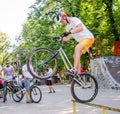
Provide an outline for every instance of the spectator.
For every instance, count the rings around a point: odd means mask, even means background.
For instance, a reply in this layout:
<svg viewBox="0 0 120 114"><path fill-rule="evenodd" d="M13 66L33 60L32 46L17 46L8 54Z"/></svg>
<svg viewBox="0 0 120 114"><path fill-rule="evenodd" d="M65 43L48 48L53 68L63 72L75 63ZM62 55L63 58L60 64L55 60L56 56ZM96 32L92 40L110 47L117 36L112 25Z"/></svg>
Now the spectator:
<svg viewBox="0 0 120 114"><path fill-rule="evenodd" d="M3 89L3 85L2 74L0 73L0 90ZM2 91L0 91L0 98L4 97L2 95ZM2 66L0 64L0 71L2 70Z"/></svg>
<svg viewBox="0 0 120 114"><path fill-rule="evenodd" d="M64 71L61 71L61 83L64 84Z"/></svg>
<svg viewBox="0 0 120 114"><path fill-rule="evenodd" d="M6 64L7 65L3 67L0 73L4 72L3 73L4 83L3 87L4 85L4 90L6 87L8 82L12 84L13 84L13 81L12 81L15 75L14 69L13 66L11 66L9 61L7 59Z"/></svg>
<svg viewBox="0 0 120 114"><path fill-rule="evenodd" d="M51 92L55 93L55 91L53 87L52 77L51 77L47 79L47 84L49 88L49 93L53 93ZM48 70L47 74L50 75L53 71L51 67L49 65L48 67L47 71Z"/></svg>
<svg viewBox="0 0 120 114"><path fill-rule="evenodd" d="M27 68L27 64L25 64L22 68L22 73L24 77L24 81L26 90L26 103L32 103L32 101L30 97L30 82L31 82L33 78L31 74L29 72ZM31 68L33 71L32 65Z"/></svg>
<svg viewBox="0 0 120 114"><path fill-rule="evenodd" d="M9 64L11 63L7 60L6 62L6 66L3 67L1 71L1 74L3 71L3 76L4 80L8 81L12 81L13 77L15 76L15 72L13 66Z"/></svg>

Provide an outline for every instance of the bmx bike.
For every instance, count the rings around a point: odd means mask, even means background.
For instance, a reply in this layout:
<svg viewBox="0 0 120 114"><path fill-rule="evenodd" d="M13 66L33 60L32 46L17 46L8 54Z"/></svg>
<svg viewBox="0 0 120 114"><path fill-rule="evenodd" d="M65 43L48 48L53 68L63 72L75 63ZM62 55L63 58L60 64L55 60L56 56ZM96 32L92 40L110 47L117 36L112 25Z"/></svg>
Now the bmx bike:
<svg viewBox="0 0 120 114"><path fill-rule="evenodd" d="M65 65L67 70L68 70L73 67L68 58L63 49L63 39L65 36L63 33L62 35L58 37L54 37L53 40L57 42L57 41L60 42L60 46L58 50L54 52L53 50L43 47L41 47L37 48L30 52L27 59L27 66L29 71L33 77L40 79L46 79L53 76L57 73L58 67L58 61L57 56L59 53ZM72 80L71 85L71 93L73 97L73 98L79 102L85 103L86 102L91 102L96 96L98 92L98 84L95 78L89 73L85 72L86 73L76 74L76 76L75 76L68 74ZM53 71L50 75L46 74L46 71L48 66L50 66L53 70ZM35 71L37 74L31 69L31 65Z"/></svg>
<svg viewBox="0 0 120 114"><path fill-rule="evenodd" d="M9 81L7 81L1 78L3 80L4 84L3 83L3 88L0 89L2 90L0 90L2 94L3 102L6 102L7 98L7 94L10 94L8 95L13 97L11 98L16 102L20 102L20 101L23 97L22 88L21 87L16 85L15 82L15 80Z"/></svg>
<svg viewBox="0 0 120 114"><path fill-rule="evenodd" d="M35 84L34 79L34 77L30 82L30 98L33 103L39 103L41 101L42 97L42 93L39 87ZM23 98L25 95L26 89L21 87L22 89L17 92L18 95L22 93L22 97L18 100L20 101L18 101L15 99L15 96L13 100L17 102L20 102Z"/></svg>
<svg viewBox="0 0 120 114"><path fill-rule="evenodd" d="M10 96L11 95L13 100L16 102L20 102L23 98L25 94L25 91L27 90L23 89L22 88L20 85L16 85L14 82L14 80L13 80L10 82L5 81L4 83L6 83L2 89L1 88L1 92L3 95L3 102L6 102L7 98L7 94L8 92ZM40 102L42 97L42 93L40 89L37 85L34 84L34 79L31 80L30 93L30 97L32 101L32 102L36 103ZM3 78L2 80L4 80Z"/></svg>

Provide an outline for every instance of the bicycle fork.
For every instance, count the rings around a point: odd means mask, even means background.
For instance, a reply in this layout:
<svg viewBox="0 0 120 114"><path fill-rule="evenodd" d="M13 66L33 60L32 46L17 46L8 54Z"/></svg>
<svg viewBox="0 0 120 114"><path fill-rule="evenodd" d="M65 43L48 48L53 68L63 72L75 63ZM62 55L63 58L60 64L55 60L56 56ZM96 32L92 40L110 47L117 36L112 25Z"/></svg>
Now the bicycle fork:
<svg viewBox="0 0 120 114"><path fill-rule="evenodd" d="M84 88L86 87L86 85L84 81L82 80L80 76L74 77L70 76L72 79L73 80L79 85Z"/></svg>

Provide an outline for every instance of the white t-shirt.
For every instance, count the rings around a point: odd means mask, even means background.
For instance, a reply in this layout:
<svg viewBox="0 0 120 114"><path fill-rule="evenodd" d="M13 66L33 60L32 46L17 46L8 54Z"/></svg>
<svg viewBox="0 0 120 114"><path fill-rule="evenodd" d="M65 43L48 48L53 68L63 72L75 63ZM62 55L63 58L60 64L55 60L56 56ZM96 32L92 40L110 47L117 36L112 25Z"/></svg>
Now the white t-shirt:
<svg viewBox="0 0 120 114"><path fill-rule="evenodd" d="M82 41L83 39L90 38L94 38L93 34L88 30L82 22L81 20L76 17L72 17L70 18L71 20L69 24L67 24L66 29L66 31L69 31L75 28L78 24L82 24L82 28L83 30L78 33L72 34L73 38L78 42Z"/></svg>
<svg viewBox="0 0 120 114"><path fill-rule="evenodd" d="M48 71L48 75L52 74L53 70L50 68ZM51 77L46 80L52 80L52 77Z"/></svg>
<svg viewBox="0 0 120 114"><path fill-rule="evenodd" d="M27 79L28 78L32 79L33 78L31 74L29 72L27 68L27 67L26 63L22 68L23 73L24 71L24 75ZM30 66L31 70L33 70L33 68L34 67Z"/></svg>
<svg viewBox="0 0 120 114"><path fill-rule="evenodd" d="M5 66L4 69L4 80L9 81L11 81L13 77L12 74L13 76L13 67L10 65L9 67Z"/></svg>

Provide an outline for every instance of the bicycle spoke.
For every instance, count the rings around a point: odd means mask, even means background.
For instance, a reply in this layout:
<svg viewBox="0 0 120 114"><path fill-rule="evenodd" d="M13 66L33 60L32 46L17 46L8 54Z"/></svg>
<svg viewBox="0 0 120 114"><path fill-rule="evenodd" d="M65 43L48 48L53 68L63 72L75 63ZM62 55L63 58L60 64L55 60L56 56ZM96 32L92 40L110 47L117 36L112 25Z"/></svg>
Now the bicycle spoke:
<svg viewBox="0 0 120 114"><path fill-rule="evenodd" d="M51 77L47 75L47 67L50 66L51 66L53 70L53 74L51 74L51 76L56 73L57 67L57 62L56 58L50 58L55 54L48 49L44 48L40 48L35 50L29 55L27 63L28 69L33 76L39 78L46 78ZM34 70L34 71L32 70L30 66L32 66Z"/></svg>
<svg viewBox="0 0 120 114"><path fill-rule="evenodd" d="M30 95L33 102L36 103L40 102L42 97L42 95L41 91L37 86L33 86L30 91Z"/></svg>
<svg viewBox="0 0 120 114"><path fill-rule="evenodd" d="M12 97L15 102L19 102L23 99L24 95L21 87L17 86L16 85L13 89L12 93Z"/></svg>
<svg viewBox="0 0 120 114"><path fill-rule="evenodd" d="M86 73L87 74L83 74L78 77L77 80L81 82L82 79L82 82L85 82L83 83L78 84L78 82L74 80L73 81L71 87L71 91L74 98L80 102L89 102L93 100L96 96L98 91L98 86L96 81L91 75Z"/></svg>

